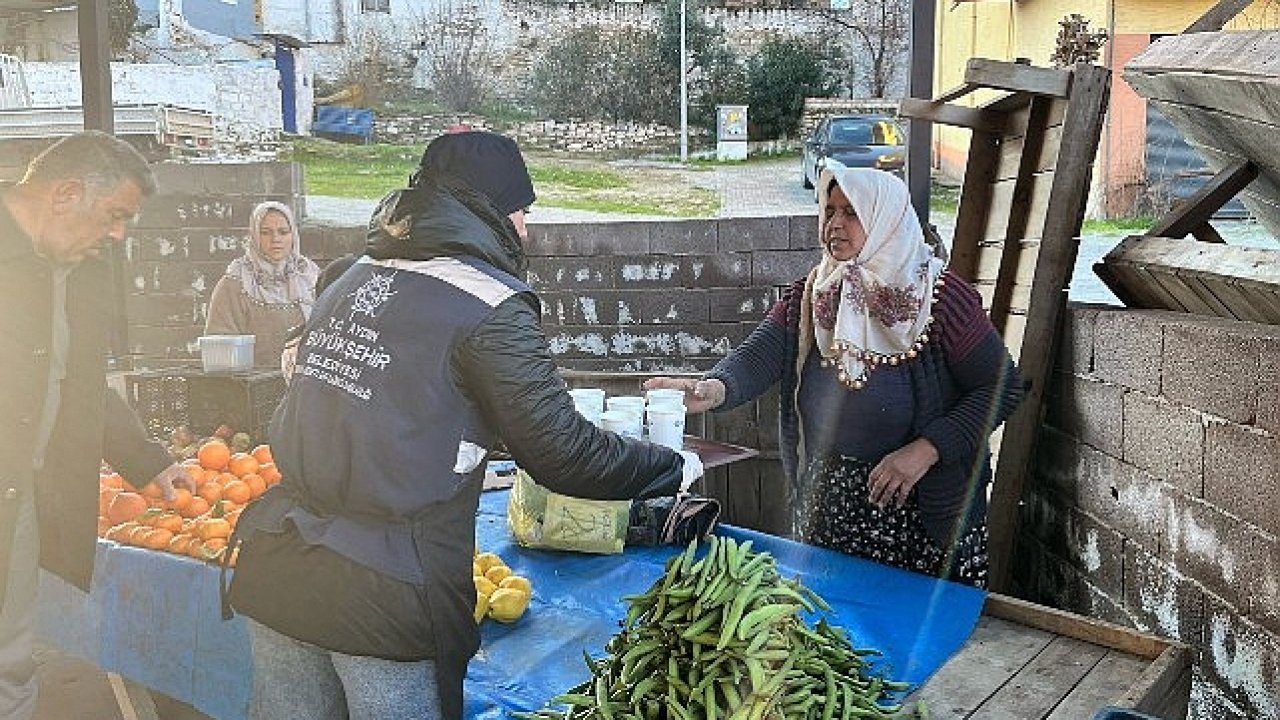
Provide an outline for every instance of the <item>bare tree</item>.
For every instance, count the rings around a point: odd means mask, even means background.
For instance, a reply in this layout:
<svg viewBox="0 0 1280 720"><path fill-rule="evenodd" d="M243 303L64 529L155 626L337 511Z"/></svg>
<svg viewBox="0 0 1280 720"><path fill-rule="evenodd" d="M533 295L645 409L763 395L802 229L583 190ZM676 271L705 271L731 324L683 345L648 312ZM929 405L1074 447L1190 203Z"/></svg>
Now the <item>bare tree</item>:
<svg viewBox="0 0 1280 720"><path fill-rule="evenodd" d="M420 62L426 62L425 73L439 101L452 110L460 112L472 112L480 109L494 85L495 73L493 63L495 53L491 38L492 33L484 22L482 5L468 0L456 3L447 0L434 6L417 18L416 39L415 45L420 55Z"/></svg>
<svg viewBox="0 0 1280 720"><path fill-rule="evenodd" d="M850 35L854 51L850 55L851 70L865 78L865 84L872 97L885 97L889 92L899 88L898 80L905 76L909 54L911 4L909 0L851 0L847 9L825 9L819 12L826 21Z"/></svg>

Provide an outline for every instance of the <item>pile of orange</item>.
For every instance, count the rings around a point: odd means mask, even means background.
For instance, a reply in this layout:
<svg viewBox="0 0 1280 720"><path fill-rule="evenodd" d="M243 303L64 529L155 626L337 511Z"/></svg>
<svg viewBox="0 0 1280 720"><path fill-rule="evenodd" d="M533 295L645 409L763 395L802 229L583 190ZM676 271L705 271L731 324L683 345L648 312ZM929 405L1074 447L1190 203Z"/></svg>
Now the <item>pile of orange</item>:
<svg viewBox="0 0 1280 720"><path fill-rule="evenodd" d="M234 452L220 439L211 439L200 445L197 457L182 463L197 489L194 493L184 488L177 489L173 501L164 500L158 487L149 483L139 491L118 474L105 469L100 476L99 514L99 536L118 542L185 555L204 560L219 560L225 551L228 538L234 528L243 507L282 479L267 444L257 445L250 453Z"/></svg>

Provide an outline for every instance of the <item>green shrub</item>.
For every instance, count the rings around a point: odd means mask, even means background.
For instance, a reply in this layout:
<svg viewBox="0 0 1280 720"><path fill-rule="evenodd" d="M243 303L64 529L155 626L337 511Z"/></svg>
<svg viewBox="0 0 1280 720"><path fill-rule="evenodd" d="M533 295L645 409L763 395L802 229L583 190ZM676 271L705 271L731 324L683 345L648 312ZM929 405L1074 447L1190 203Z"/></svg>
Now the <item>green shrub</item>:
<svg viewBox="0 0 1280 720"><path fill-rule="evenodd" d="M769 139L793 135L798 129L805 97L820 97L830 95L837 86L837 79L829 69L829 56L810 44L796 39L774 39L765 44L759 54L749 59L747 73L750 132L752 139Z"/></svg>

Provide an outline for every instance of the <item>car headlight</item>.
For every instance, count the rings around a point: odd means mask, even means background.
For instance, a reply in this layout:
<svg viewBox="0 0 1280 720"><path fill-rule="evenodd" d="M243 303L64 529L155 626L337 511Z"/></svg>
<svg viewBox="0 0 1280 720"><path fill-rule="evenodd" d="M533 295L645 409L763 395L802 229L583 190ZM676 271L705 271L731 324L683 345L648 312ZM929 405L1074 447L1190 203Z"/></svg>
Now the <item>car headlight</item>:
<svg viewBox="0 0 1280 720"><path fill-rule="evenodd" d="M903 165L903 158L900 154L894 153L878 157L874 162L874 167L881 170L890 169L895 169Z"/></svg>

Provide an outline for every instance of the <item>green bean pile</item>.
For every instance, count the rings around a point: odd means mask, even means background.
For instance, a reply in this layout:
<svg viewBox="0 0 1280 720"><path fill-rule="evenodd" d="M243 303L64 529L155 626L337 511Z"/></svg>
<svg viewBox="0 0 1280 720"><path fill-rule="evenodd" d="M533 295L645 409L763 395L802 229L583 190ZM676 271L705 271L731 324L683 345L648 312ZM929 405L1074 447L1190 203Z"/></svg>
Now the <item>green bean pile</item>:
<svg viewBox="0 0 1280 720"><path fill-rule="evenodd" d="M664 575L644 593L622 598L629 605L621 631L606 644L607 655L597 660L583 652L592 678L555 698L542 710L512 714L525 720L816 720L925 717L923 703L909 709L891 701L891 694L908 686L873 675L866 660L878 650L854 648L845 631L821 618L810 628L799 612L831 611L825 600L796 580L782 578L770 553L751 553L751 542L712 536L706 552L696 560L697 541L668 561Z"/></svg>

